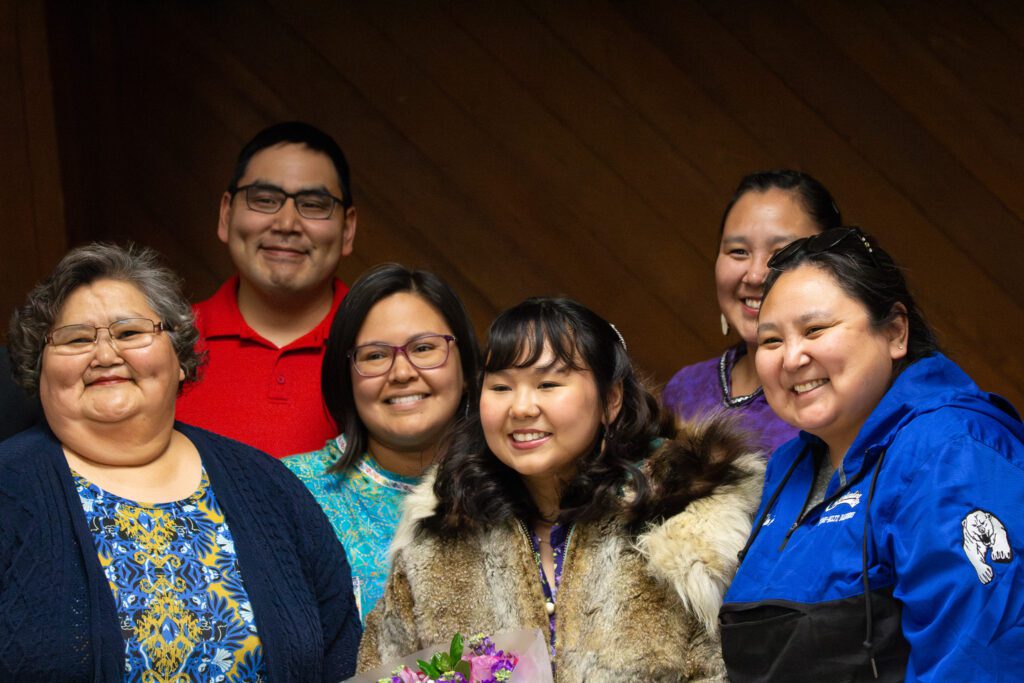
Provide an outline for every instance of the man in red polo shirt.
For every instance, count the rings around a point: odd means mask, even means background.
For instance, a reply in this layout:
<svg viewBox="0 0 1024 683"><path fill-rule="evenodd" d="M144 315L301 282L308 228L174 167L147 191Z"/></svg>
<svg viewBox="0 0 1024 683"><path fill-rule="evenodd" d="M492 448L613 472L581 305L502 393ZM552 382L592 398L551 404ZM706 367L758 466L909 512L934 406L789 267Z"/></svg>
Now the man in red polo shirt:
<svg viewBox="0 0 1024 683"><path fill-rule="evenodd" d="M218 237L226 244L238 272L209 299L194 306L208 362L199 382L186 388L177 403L177 418L260 448L277 457L318 449L338 432L321 399L320 374L323 353L332 319L348 288L334 275L341 258L351 253L356 230L356 211L352 204L348 166L342 151L331 137L309 124L292 122L273 125L257 134L240 152L232 180L221 199Z"/></svg>

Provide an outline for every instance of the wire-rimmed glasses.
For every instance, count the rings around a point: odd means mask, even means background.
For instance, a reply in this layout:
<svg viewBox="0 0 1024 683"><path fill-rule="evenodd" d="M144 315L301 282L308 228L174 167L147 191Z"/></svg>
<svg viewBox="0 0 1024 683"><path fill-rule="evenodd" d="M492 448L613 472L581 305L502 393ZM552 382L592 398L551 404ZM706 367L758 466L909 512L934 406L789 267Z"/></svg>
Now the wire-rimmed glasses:
<svg viewBox="0 0 1024 683"><path fill-rule="evenodd" d="M111 343L118 351L122 350L143 348L152 344L157 334L164 330L163 323L144 318L129 318L112 322L107 326L96 326L89 324L78 324L63 326L52 330L45 338L46 343L50 345L56 353L63 355L77 355L92 351L98 343L100 330L107 330Z"/></svg>

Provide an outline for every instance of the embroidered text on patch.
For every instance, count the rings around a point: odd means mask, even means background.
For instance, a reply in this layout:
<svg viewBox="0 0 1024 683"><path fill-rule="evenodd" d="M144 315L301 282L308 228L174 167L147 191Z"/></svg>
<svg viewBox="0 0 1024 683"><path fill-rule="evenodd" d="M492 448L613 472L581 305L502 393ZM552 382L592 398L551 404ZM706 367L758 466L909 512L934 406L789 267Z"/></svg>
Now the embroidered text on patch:
<svg viewBox="0 0 1024 683"><path fill-rule="evenodd" d="M817 525L839 522L847 520L855 516L856 512L852 511L846 513L824 516L818 520Z"/></svg>

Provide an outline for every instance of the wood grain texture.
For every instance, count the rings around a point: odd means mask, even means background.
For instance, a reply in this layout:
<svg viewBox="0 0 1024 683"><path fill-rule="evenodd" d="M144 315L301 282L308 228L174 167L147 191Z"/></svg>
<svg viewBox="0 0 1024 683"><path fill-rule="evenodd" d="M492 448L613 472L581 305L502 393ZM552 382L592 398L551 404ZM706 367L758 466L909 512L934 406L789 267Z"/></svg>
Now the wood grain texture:
<svg viewBox="0 0 1024 683"><path fill-rule="evenodd" d="M722 346L712 278L720 213L740 176L754 169L790 166L813 172L833 190L848 221L864 225L904 264L923 307L952 354L984 386L1024 406L1024 308L1016 294L1024 284L1024 93L1019 86L1024 60L1024 9L1006 0L881 2L712 0L437 0L342 3L332 0L173 3L53 2L46 5L58 140L18 143L19 116L3 121L0 143L12 170L32 153L59 148L67 244L94 239L133 239L159 248L186 279L191 296L207 297L232 270L215 232L217 206L239 147L262 126L289 117L307 120L334 134L350 159L359 224L355 253L343 261L339 274L349 282L370 265L391 259L432 269L451 281L465 298L481 333L496 312L532 294L562 293L579 298L618 324L639 364L661 383L681 366L716 354ZM15 71L3 66L0 91L31 102ZM11 55L11 30L4 20L0 46ZM54 237L36 228L31 237L38 246ZM30 274L16 271L10 282L25 286ZM5 0L0 13L12 13L19 3Z"/></svg>
<svg viewBox="0 0 1024 683"><path fill-rule="evenodd" d="M46 274L66 248L62 197L47 46L45 15L41 3L14 0L0 0L0 97L5 104L0 110L0 159L4 165L0 187L0 214L3 218L3 259L0 263L0 313L5 331L7 319L14 308L22 302L26 288Z"/></svg>

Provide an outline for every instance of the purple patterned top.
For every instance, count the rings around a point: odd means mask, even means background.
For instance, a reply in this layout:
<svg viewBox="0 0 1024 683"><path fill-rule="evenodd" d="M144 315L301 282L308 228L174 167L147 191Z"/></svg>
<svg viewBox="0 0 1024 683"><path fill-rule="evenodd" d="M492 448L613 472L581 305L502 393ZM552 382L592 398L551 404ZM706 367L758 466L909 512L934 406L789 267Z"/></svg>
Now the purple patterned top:
<svg viewBox="0 0 1024 683"><path fill-rule="evenodd" d="M557 593L561 578L566 549L572 526L565 526L555 523L551 529L550 535L554 564L554 587L549 584L541 562L540 545L541 541L538 535L529 528L529 533L535 559L539 572L542 590L547 604L555 606ZM555 637L556 613L554 609L549 608L549 632L550 654L553 661L555 654Z"/></svg>
<svg viewBox="0 0 1024 683"><path fill-rule="evenodd" d="M742 418L739 425L760 437L760 447L764 449L767 456L782 444L797 436L799 430L789 425L776 416L768 404L760 387L754 393L740 397L731 397L730 382L732 369L736 361L746 353L746 345L742 343L726 350L720 358L715 358L685 367L675 374L662 391L662 399L664 406L684 419L691 420L709 416L721 411L737 410Z"/></svg>

